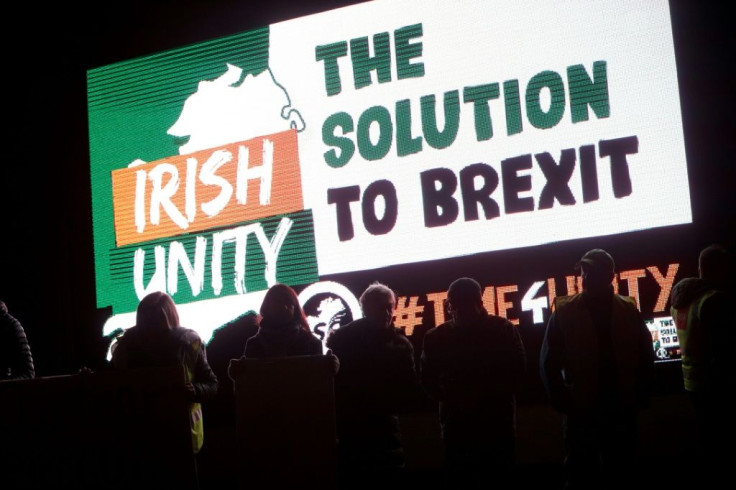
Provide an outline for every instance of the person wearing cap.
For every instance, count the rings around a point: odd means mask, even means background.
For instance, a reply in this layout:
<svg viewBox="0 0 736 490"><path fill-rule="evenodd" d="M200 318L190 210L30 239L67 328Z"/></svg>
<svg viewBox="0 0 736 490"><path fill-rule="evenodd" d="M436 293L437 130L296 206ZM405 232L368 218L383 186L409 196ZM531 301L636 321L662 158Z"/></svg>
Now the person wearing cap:
<svg viewBox="0 0 736 490"><path fill-rule="evenodd" d="M596 488L614 483L633 463L636 446L636 420L638 412L647 406L654 379L654 355L652 338L633 298L615 294L612 283L615 275L615 265L612 256L602 249L593 249L584 254L574 267L582 276L582 293L555 298L540 352L540 373L544 387L553 407L564 414L565 440L565 470L566 488Z"/></svg>
<svg viewBox="0 0 736 490"><path fill-rule="evenodd" d="M461 277L449 285L447 303L451 319L427 331L424 338L420 362L420 377L427 394L438 402L440 427L445 453L447 483L449 488L490 488L495 485L501 488L510 486L515 467L516 409L516 392L526 368L526 352L518 329L507 319L489 314L483 305L481 285L472 278Z"/></svg>

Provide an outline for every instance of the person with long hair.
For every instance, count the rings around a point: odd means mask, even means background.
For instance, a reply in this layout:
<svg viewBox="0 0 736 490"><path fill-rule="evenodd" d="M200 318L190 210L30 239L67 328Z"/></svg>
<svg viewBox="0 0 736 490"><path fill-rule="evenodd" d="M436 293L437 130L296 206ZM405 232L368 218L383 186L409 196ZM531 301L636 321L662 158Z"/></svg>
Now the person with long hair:
<svg viewBox="0 0 736 490"><path fill-rule="evenodd" d="M228 374L233 381L235 400L237 445L239 449L237 465L241 488L333 488L329 481L336 476L333 470L335 453L333 377L339 367L338 359L329 352L323 353L322 341L312 332L295 291L287 285L276 283L267 290L259 310L261 319L257 333L247 340L242 358L230 360ZM301 407L297 414L293 409L294 403Z"/></svg>
<svg viewBox="0 0 736 490"><path fill-rule="evenodd" d="M267 291L260 308L261 321L258 333L246 341L244 358L262 358L307 355L323 355L323 349L321 341L311 332L306 316L299 302L296 292L290 287L284 284L277 283Z"/></svg>
<svg viewBox="0 0 736 490"><path fill-rule="evenodd" d="M161 292L154 292L145 296L139 303L136 314L136 325L128 329L124 333L111 347L112 354L111 365L114 369L131 369L164 367L176 365L183 365L185 374L184 390L191 405L191 418L193 450L196 454L202 449L204 433L201 403L210 400L216 395L218 388L218 380L207 361L204 343L195 331L181 326L177 309L173 300L168 294Z"/></svg>

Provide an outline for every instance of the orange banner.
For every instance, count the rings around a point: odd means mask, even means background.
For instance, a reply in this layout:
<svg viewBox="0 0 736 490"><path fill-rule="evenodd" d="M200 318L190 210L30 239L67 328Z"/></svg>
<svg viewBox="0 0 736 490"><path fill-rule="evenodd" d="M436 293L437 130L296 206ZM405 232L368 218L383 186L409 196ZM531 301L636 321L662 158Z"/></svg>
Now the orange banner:
<svg viewBox="0 0 736 490"><path fill-rule="evenodd" d="M118 170L112 172L113 205L116 243L120 246L209 229L271 216L303 210L303 201L296 129L189 154L175 156Z"/></svg>

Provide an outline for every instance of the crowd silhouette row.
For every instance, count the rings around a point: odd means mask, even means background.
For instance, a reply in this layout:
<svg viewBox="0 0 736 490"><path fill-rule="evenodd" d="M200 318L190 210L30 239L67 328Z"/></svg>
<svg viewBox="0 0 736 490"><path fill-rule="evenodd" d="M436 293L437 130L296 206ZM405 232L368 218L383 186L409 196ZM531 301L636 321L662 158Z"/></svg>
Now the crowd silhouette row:
<svg viewBox="0 0 736 490"><path fill-rule="evenodd" d="M216 332L207 346L195 331L181 326L174 300L164 292L150 293L139 302L135 323L111 344L110 370L181 365L185 373L184 393L190 405L192 448L198 454L205 443L205 421L235 424L233 377L228 371L229 361L240 359L277 359L296 356L327 356L334 379L338 481L340 488L402 488L405 462L398 414L418 396L427 396L437 403L440 435L444 445L447 488L512 488L515 468L516 396L527 365L527 354L518 329L506 319L488 313L483 305L481 284L470 277L454 279L446 292L450 319L426 332L418 357L409 339L392 324L397 294L381 281L370 284L359 298L363 316L329 332L324 345L311 331L295 290L284 284L275 284L266 292L259 312L250 312ZM633 299L613 293L615 262L603 249L591 249L574 265L582 278L582 293L555 298L539 356L539 372L550 404L564 416L565 489L613 487L631 483L624 470L634 465L638 415L651 398L655 372L652 337ZM682 279L673 288L670 301L682 352L683 388L690 395L700 431L699 447L687 451L692 464L716 474L727 462L720 448L733 436L732 406L726 402L736 385L734 323L729 313L733 300L730 283L731 256L726 248L713 244L699 253L699 277ZM32 354L22 327L1 301L0 365L2 380L32 379L35 375Z"/></svg>

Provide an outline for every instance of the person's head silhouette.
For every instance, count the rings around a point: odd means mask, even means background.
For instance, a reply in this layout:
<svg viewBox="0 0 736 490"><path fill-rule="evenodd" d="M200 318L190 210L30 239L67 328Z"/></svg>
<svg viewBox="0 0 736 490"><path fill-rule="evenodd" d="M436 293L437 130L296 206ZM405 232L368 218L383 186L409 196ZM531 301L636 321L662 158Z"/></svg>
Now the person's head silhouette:
<svg viewBox="0 0 736 490"><path fill-rule="evenodd" d="M157 291L148 294L140 301L136 313L136 324L149 338L158 338L167 336L170 332L179 327L179 317L176 306L172 298L166 293Z"/></svg>
<svg viewBox="0 0 736 490"><path fill-rule="evenodd" d="M260 314L262 318L261 325L267 328L272 327L285 327L297 323L300 328L309 331L309 325L296 293L293 289L287 285L278 283L272 286L265 295L260 308Z"/></svg>
<svg viewBox="0 0 736 490"><path fill-rule="evenodd" d="M701 251L699 255L698 266L699 274L701 278L716 286L722 287L727 285L730 281L732 263L731 258L726 248L718 244L712 244Z"/></svg>
<svg viewBox="0 0 736 490"><path fill-rule="evenodd" d="M374 282L363 292L360 298L361 308L365 317L372 323L377 326L387 327L391 325L393 321L394 311L396 303L396 299L394 291L387 286L378 282Z"/></svg>
<svg viewBox="0 0 736 490"><path fill-rule="evenodd" d="M474 279L467 277L462 277L452 282L448 289L448 308L455 321L460 324L477 319L483 310L482 291L480 284Z"/></svg>
<svg viewBox="0 0 736 490"><path fill-rule="evenodd" d="M597 248L587 251L576 264L575 269L582 275L582 280L583 290L591 293L609 291L615 274L615 264L613 259L609 253L602 249Z"/></svg>

